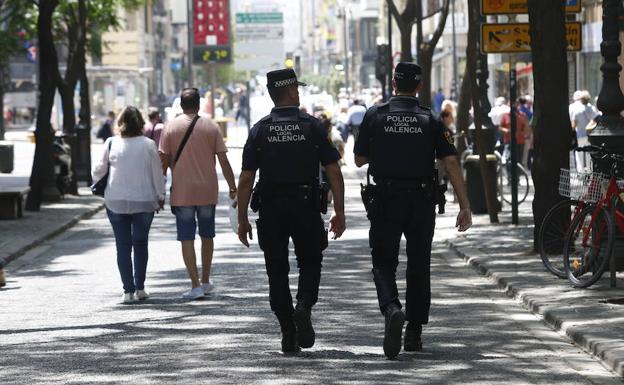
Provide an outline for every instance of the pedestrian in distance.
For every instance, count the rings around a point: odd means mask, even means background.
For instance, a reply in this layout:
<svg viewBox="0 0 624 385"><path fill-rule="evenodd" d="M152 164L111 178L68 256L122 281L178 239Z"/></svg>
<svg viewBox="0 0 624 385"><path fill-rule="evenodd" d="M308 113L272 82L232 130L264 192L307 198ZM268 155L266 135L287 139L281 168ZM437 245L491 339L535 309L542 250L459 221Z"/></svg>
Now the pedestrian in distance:
<svg viewBox="0 0 624 385"><path fill-rule="evenodd" d="M443 109L443 102L444 102L446 98L443 92L442 88L439 88L437 92L433 94L433 111L436 113L440 113Z"/></svg>
<svg viewBox="0 0 624 385"><path fill-rule="evenodd" d="M160 150L162 162L162 170L166 175L167 169L172 168L171 208L176 218L177 238L181 243L183 259L191 281L191 289L183 294L183 298L191 300L200 298L212 291L214 286L210 279L211 268L214 248L215 226L215 211L218 198L218 181L216 169L216 159L218 161L229 187L229 195L232 200L237 192L234 176L226 154L227 150L221 131L213 119L198 116L200 108L200 94L196 88L186 88L181 95L181 105L183 113L167 124L160 141ZM201 240L202 274L200 279L198 272L194 242L198 230Z"/></svg>
<svg viewBox="0 0 624 385"><path fill-rule="evenodd" d="M164 126L159 109L155 107L150 107L148 110L148 121L144 128L144 135L154 141L158 148L160 140Z"/></svg>
<svg viewBox="0 0 624 385"><path fill-rule="evenodd" d="M6 286L6 277L4 269L4 265L1 259L0 261L0 288Z"/></svg>
<svg viewBox="0 0 624 385"><path fill-rule="evenodd" d="M366 112L366 108L364 104L359 100L355 99L352 106L348 109L347 114L347 127L349 128L349 132L354 136L354 139L357 139L359 128L362 122L364 116Z"/></svg>
<svg viewBox="0 0 624 385"><path fill-rule="evenodd" d="M393 83L395 94L388 102L368 110L360 128L360 134L354 146L355 162L358 167L369 164L368 172L373 176L375 183L363 187L362 195L371 225L369 234L373 265L372 273L376 287L380 309L385 318L385 328L383 350L388 359L396 357L400 352L404 321L408 321L404 345L405 351L418 351L422 349L421 334L423 325L428 323L431 298L430 281L430 259L435 220L435 206L438 193L434 165L435 158L441 159L459 200L460 208L456 224L460 231L466 231L471 225L471 211L452 136L430 109L420 105L416 95L420 89L422 70L417 64L403 62L396 65ZM406 313L403 313L397 290L396 275L400 242L403 234L407 239L407 272Z"/></svg>
<svg viewBox="0 0 624 385"><path fill-rule="evenodd" d="M592 97L588 91L576 90L573 95L574 102L569 105L569 113L573 134L573 141L576 144L572 147L582 147L590 144L588 136L588 128L593 128L595 119L598 114L590 102ZM575 166L578 171L587 171L592 169L591 155L587 152L575 152Z"/></svg>
<svg viewBox="0 0 624 385"><path fill-rule="evenodd" d="M522 163L526 139L531 137L531 129L527 117L520 109L516 109L516 145L515 150L517 155L517 159ZM503 155L509 160L511 156L511 109L510 112L503 114L500 123L499 129L503 136L504 148ZM507 166L511 167L511 162L509 161Z"/></svg>
<svg viewBox="0 0 624 385"><path fill-rule="evenodd" d="M163 178L158 152L154 142L143 135L144 121L139 110L134 107L127 107L120 116L118 122L120 135L107 139L104 153L92 172L93 180L101 180L109 173L104 196L107 215L112 226L115 238L117 254L117 262L123 285L123 292L122 303L131 303L137 300L146 300L149 296L144 287L148 258L148 237L154 213L164 205L165 191L165 182ZM134 252L134 265L132 259L132 252Z"/></svg>
<svg viewBox="0 0 624 385"><path fill-rule="evenodd" d="M113 128L116 117L114 111L108 111L107 118L98 131L96 135L97 138L105 142L109 138L113 136Z"/></svg>
<svg viewBox="0 0 624 385"><path fill-rule="evenodd" d="M295 72L291 69L285 69L267 73L269 94L275 105L270 114L259 121L252 129L244 149L242 171L240 176L238 200L239 240L249 248L248 234L252 238L252 230L248 216L248 206L251 200L251 209L259 212L259 218L256 222L259 246L263 250L269 283L270 305L279 322L282 334L281 349L284 353L294 353L314 345L315 335L311 319L311 309L317 303L323 253L328 245L328 236L321 214L327 210L327 190L319 185L319 163L325 167L328 180L333 193L335 213L330 220L330 230L337 240L345 231L344 200L344 184L339 164L340 156L328 140L327 133L318 120L299 110L299 84ZM289 239L293 239L299 272L297 304L293 309L293 302L289 286L289 270L288 251ZM252 188L258 168L260 172L259 181L252 195Z"/></svg>

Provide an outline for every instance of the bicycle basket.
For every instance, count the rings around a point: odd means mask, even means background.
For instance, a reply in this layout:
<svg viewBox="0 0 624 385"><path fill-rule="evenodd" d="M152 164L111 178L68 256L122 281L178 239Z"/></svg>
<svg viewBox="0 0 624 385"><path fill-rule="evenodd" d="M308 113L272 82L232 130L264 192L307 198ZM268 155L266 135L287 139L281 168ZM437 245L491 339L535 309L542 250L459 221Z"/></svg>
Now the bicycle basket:
<svg viewBox="0 0 624 385"><path fill-rule="evenodd" d="M559 193L561 196L568 197L575 200L581 200L587 202L594 203L600 200L604 195L609 182L609 177L605 174L594 172L585 172L571 171L567 169L561 169L560 173L559 188Z"/></svg>

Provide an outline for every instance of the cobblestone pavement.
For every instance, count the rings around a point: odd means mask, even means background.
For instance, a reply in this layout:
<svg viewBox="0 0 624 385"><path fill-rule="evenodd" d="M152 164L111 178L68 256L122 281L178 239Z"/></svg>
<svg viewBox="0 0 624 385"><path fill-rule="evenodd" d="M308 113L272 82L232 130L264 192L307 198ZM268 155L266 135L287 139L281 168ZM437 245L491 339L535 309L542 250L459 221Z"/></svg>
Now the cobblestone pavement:
<svg viewBox="0 0 624 385"><path fill-rule="evenodd" d="M566 335L580 346L600 359L620 376L624 375L624 306L606 302L612 300L621 301L624 296L624 275L617 273L617 288L609 288L609 272L605 273L600 281L586 289L575 289L566 279L559 279L546 271L538 254L533 251L533 229L530 203L520 206L520 226L510 226L511 219L508 212L501 214L501 224L489 224L486 217L477 218L476 224L470 232L462 235L447 238L447 242L457 253L482 274L487 276L510 295L521 301L525 307L541 317L552 327Z"/></svg>
<svg viewBox="0 0 624 385"><path fill-rule="evenodd" d="M116 266L112 232L103 212L82 222L62 235L38 247L8 266L10 284L0 292L0 382L4 384L115 384L127 382L138 384L417 384L621 384L621 379L569 342L567 338L551 330L488 280L477 275L443 243L454 236L452 214L439 218L432 265L433 302L431 323L424 330L425 351L417 354L402 353L397 360L386 360L382 352L383 319L379 313L370 270L367 225L359 197L359 177L347 166L349 229L342 240L332 241L326 253L319 303L312 313L317 332L316 346L294 357L280 355L278 324L269 309L267 280L260 250L255 243L250 249L243 249L229 229L226 206L219 206L213 277L217 290L203 300L188 303L179 297L189 284L175 237L174 219L168 211L157 215L151 235L147 288L153 298L139 305L120 305L121 286ZM240 149L230 152L236 170L240 165Z"/></svg>

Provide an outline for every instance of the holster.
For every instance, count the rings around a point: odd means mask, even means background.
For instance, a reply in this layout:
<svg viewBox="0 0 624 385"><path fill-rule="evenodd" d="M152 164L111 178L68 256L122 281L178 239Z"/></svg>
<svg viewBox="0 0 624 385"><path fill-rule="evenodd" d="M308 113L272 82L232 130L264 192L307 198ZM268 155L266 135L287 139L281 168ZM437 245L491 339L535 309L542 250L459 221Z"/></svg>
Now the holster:
<svg viewBox="0 0 624 385"><path fill-rule="evenodd" d="M381 200L381 192L379 186L368 183L365 185L361 183L361 196L369 221L379 217L382 211Z"/></svg>
<svg viewBox="0 0 624 385"><path fill-rule="evenodd" d="M318 189L317 198L317 207L321 214L326 214L328 210L328 196L330 189L330 188L329 184L325 182L321 182L319 185Z"/></svg>
<svg viewBox="0 0 624 385"><path fill-rule="evenodd" d="M446 183L440 183L439 173L436 171L434 180L435 192L435 202L438 206L438 214L444 214L445 212L446 198L445 194L448 189Z"/></svg>
<svg viewBox="0 0 624 385"><path fill-rule="evenodd" d="M250 206L251 210L255 213L260 209L262 199L261 198L261 188L260 183L257 183L252 191L252 193L250 201Z"/></svg>
<svg viewBox="0 0 624 385"><path fill-rule="evenodd" d="M445 212L446 198L445 194L447 190L448 189L446 184L438 184L437 187L437 200L436 202L438 206L438 213L440 214L444 214Z"/></svg>

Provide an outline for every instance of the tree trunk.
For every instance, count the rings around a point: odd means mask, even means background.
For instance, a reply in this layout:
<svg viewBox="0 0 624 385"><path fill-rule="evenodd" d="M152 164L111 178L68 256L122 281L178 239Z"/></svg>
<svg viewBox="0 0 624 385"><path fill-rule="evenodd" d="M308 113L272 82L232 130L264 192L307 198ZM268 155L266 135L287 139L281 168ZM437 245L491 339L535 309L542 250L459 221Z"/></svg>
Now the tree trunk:
<svg viewBox="0 0 624 385"><path fill-rule="evenodd" d="M562 198L558 195L558 185L560 168L569 168L569 160L571 124L568 113L568 71L566 43L564 2L557 0L528 0L535 94L534 111L534 149L535 153L532 172L535 194L533 202L534 232L534 245L536 249L540 225L547 211Z"/></svg>
<svg viewBox="0 0 624 385"><path fill-rule="evenodd" d="M471 75L466 66L460 89L459 100L457 111L456 124L457 130L457 134L460 134L460 139L457 148L460 154L466 150L465 139L468 134L468 128L470 125L470 109L472 105L470 90L470 79Z"/></svg>
<svg viewBox="0 0 624 385"><path fill-rule="evenodd" d="M450 4L449 0L444 0L440 13L440 18L434 32L429 40L425 40L423 33L423 25L424 16L422 10L422 3L418 0L415 9L415 21L417 29L416 50L417 48L417 61L422 68L423 74L422 85L419 94L419 100L423 105L431 106L431 76L433 57L438 42L444 30L449 11Z"/></svg>
<svg viewBox="0 0 624 385"><path fill-rule="evenodd" d="M74 100L75 92L75 85L76 84L72 85L63 84L58 86L59 93L61 98L61 103L63 111L63 134L70 135L74 134L74 130L76 123L76 116Z"/></svg>
<svg viewBox="0 0 624 385"><path fill-rule="evenodd" d="M420 49L418 55L418 62L422 69L422 75L421 86L418 99L421 104L427 106L432 106L431 91L431 80L432 60L433 52L427 49L424 50Z"/></svg>
<svg viewBox="0 0 624 385"><path fill-rule="evenodd" d="M33 211L39 211L43 199L50 200L58 199L59 193L55 185L53 158L53 145L54 133L50 122L56 88L56 71L58 67L58 60L52 32L52 16L58 4L58 0L42 1L38 3L39 14L37 23L39 48L39 100L35 135L36 143L35 153L30 180L30 191L27 197L26 210Z"/></svg>
<svg viewBox="0 0 624 385"><path fill-rule="evenodd" d="M475 140L478 152L479 158L480 169L487 207L491 223L498 223L498 208L496 178L496 167L492 168L488 166L487 155L488 149L486 145L487 141L482 127L486 114L482 105L481 94L476 76L471 76L470 82L471 96L475 121ZM467 71L472 74L477 74L478 57L479 47L478 48L480 19L479 12L479 0L468 0L469 14L469 24L467 54Z"/></svg>
<svg viewBox="0 0 624 385"><path fill-rule="evenodd" d="M84 131L82 134L87 138L83 139L89 142L84 147L79 144L80 151L87 151L84 155L80 152L80 160L83 160L85 164L80 165L85 169L86 181L90 186L93 183L90 172L91 168L91 153L90 149L91 139L91 117L90 98L89 83L86 68L86 62L82 69L82 73L80 81L80 103L79 124ZM76 180L78 180L76 174L75 176Z"/></svg>
<svg viewBox="0 0 624 385"><path fill-rule="evenodd" d="M413 60L411 46L411 38L413 27L413 22L405 22L400 28L401 36L401 54L400 58L401 62L412 62Z"/></svg>
<svg viewBox="0 0 624 385"><path fill-rule="evenodd" d="M4 100L3 102L4 94L4 85L1 72L0 70L0 115L1 113L0 122L0 141L3 141L5 138L5 130L4 111Z"/></svg>

